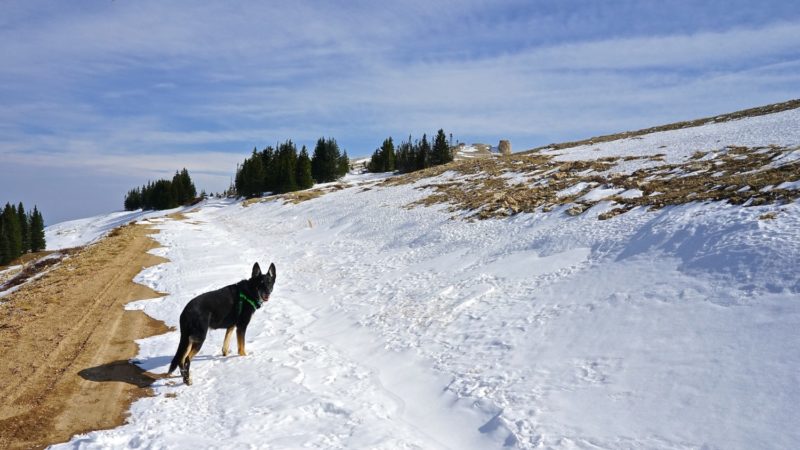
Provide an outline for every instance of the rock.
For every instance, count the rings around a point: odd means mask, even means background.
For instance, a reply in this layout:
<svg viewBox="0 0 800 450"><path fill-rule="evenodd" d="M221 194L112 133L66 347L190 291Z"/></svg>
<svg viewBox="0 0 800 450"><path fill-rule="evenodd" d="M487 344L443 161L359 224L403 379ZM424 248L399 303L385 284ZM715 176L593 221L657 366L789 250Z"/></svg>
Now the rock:
<svg viewBox="0 0 800 450"><path fill-rule="evenodd" d="M498 149L501 155L509 155L512 153L510 141L508 140L500 140L499 142Z"/></svg>

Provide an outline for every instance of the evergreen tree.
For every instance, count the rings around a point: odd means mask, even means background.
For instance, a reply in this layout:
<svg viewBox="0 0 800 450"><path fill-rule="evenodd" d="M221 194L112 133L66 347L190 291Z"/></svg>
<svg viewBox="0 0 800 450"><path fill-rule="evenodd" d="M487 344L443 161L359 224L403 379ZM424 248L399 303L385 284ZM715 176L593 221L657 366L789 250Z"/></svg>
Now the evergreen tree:
<svg viewBox="0 0 800 450"><path fill-rule="evenodd" d="M346 175L349 171L349 158L347 154L346 149L338 159L337 178L340 178Z"/></svg>
<svg viewBox="0 0 800 450"><path fill-rule="evenodd" d="M396 156L396 169L401 173L407 173L415 170L415 164L416 158L411 136L409 134L408 140L402 143L398 148Z"/></svg>
<svg viewBox="0 0 800 450"><path fill-rule="evenodd" d="M341 156L338 145L333 138L326 139L321 137L317 142L311 161L312 163L312 177L318 183L322 183L334 181L340 177L341 161Z"/></svg>
<svg viewBox="0 0 800 450"><path fill-rule="evenodd" d="M445 134L443 130L439 129L435 139L431 154L430 163L432 165L438 165L447 163L452 161L453 157Z"/></svg>
<svg viewBox="0 0 800 450"><path fill-rule="evenodd" d="M3 211L3 218L5 233L9 242L8 247L9 247L7 255L9 261L18 258L22 253L22 238L19 220L16 209L9 203L7 203Z"/></svg>
<svg viewBox="0 0 800 450"><path fill-rule="evenodd" d="M154 182L150 181L145 185L140 188L131 189L126 195L124 201L124 206L126 210L133 210L141 208L147 210L155 209L158 210L174 208L181 205L189 205L197 196L197 192L195 187L187 170L184 168L181 172L177 171L171 180L163 179Z"/></svg>
<svg viewBox="0 0 800 450"><path fill-rule="evenodd" d="M41 213L35 206L31 216L31 251L40 251L46 248L44 225L43 217Z"/></svg>
<svg viewBox="0 0 800 450"><path fill-rule="evenodd" d="M176 170L175 174L172 179L170 187L172 192L172 197L177 204L183 204L186 197L186 193L184 192L183 185L181 178L180 172Z"/></svg>
<svg viewBox="0 0 800 450"><path fill-rule="evenodd" d="M7 265L12 259L10 253L10 242L6 230L4 223L4 215L2 211L0 211L0 265Z"/></svg>
<svg viewBox="0 0 800 450"><path fill-rule="evenodd" d="M143 208L142 190L138 187L129 191L125 198L124 205L126 210L135 210Z"/></svg>
<svg viewBox="0 0 800 450"><path fill-rule="evenodd" d="M397 164L397 156L395 152L393 141L391 136L383 141L383 143L380 149L375 150L366 168L371 172L390 172L396 170Z"/></svg>
<svg viewBox="0 0 800 450"><path fill-rule="evenodd" d="M180 174L180 182L182 186L182 190L184 195L183 201L179 202L182 204L188 204L194 201L197 196L197 191L195 186L191 179L187 169L183 168Z"/></svg>
<svg viewBox="0 0 800 450"><path fill-rule="evenodd" d="M430 155L431 151L430 144L428 143L426 134L423 134L422 140L419 142L416 158L415 170L420 170L425 168L430 167Z"/></svg>
<svg viewBox="0 0 800 450"><path fill-rule="evenodd" d="M277 160L276 162L277 154L276 149L271 146L267 146L261 153L262 163L264 170L264 179L263 181L264 191L275 192L276 186L276 181L278 177L277 172Z"/></svg>
<svg viewBox="0 0 800 450"><path fill-rule="evenodd" d="M275 192L280 193L291 192L297 190L296 174L297 156L297 152L296 147L290 139L284 143L279 145L276 158L276 171Z"/></svg>
<svg viewBox="0 0 800 450"><path fill-rule="evenodd" d="M383 165L381 157L380 149L376 149L373 153L367 165L367 170L374 173L381 172Z"/></svg>
<svg viewBox="0 0 800 450"><path fill-rule="evenodd" d="M395 150L392 138L388 137L389 138L385 139L381 147L382 163L383 163L382 172L393 172L396 168L396 157Z"/></svg>
<svg viewBox="0 0 800 450"><path fill-rule="evenodd" d="M311 169L311 160L306 149L305 144L302 148L297 161L296 174L296 180L297 188L301 190L310 188L314 185Z"/></svg>
<svg viewBox="0 0 800 450"><path fill-rule="evenodd" d="M30 228L29 219L26 213L22 202L19 202L17 209L17 214L20 227L21 251L22 254L29 252L31 248L30 243Z"/></svg>

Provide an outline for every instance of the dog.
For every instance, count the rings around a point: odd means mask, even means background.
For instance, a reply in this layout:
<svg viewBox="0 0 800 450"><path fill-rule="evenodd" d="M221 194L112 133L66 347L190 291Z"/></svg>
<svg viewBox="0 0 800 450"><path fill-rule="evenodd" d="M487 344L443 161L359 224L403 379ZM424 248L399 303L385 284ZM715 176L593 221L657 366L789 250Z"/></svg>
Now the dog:
<svg viewBox="0 0 800 450"><path fill-rule="evenodd" d="M167 375L169 375L178 367L186 385L191 385L190 366L192 358L199 352L206 337L209 328L214 329L226 328L222 351L223 356L227 356L232 332L236 328L239 356L246 356L245 343L245 331L255 311L268 301L273 289L276 277L275 263L271 263L267 273L263 274L257 261L253 267L250 279L243 280L214 291L204 293L190 300L180 315L180 341L175 355L171 362Z"/></svg>

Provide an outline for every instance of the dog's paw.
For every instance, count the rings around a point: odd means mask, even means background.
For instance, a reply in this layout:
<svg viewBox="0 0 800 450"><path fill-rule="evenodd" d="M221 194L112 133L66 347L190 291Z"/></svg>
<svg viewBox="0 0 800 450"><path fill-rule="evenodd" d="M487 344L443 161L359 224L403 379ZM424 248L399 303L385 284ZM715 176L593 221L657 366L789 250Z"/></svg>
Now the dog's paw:
<svg viewBox="0 0 800 450"><path fill-rule="evenodd" d="M246 356L248 355L246 351L241 350L238 352L239 356Z"/></svg>

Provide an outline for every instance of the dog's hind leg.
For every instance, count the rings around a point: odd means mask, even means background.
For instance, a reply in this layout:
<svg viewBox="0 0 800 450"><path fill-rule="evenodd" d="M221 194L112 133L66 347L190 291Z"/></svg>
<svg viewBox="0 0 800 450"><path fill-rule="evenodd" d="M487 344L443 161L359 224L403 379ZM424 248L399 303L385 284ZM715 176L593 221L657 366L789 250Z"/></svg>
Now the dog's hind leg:
<svg viewBox="0 0 800 450"><path fill-rule="evenodd" d="M230 339L234 330L236 327L235 325L228 328L227 328L224 340L223 342L222 353L223 356L227 356L229 352L230 343Z"/></svg>
<svg viewBox="0 0 800 450"><path fill-rule="evenodd" d="M172 360L168 371L166 375L170 375L180 364L181 366L189 348L190 342L188 336L181 334L179 345L175 355Z"/></svg>
<svg viewBox="0 0 800 450"><path fill-rule="evenodd" d="M190 373L190 369L191 361L194 357L200 350L204 341L205 340L197 340L197 338L190 338L190 344L187 350L182 366L181 371L184 381L188 385L192 384Z"/></svg>
<svg viewBox="0 0 800 450"><path fill-rule="evenodd" d="M190 369L191 356L193 356L193 352L196 353L194 350L195 342L188 338L188 344L183 354L180 359L178 366L179 366L181 375L186 385L192 385L189 369Z"/></svg>

